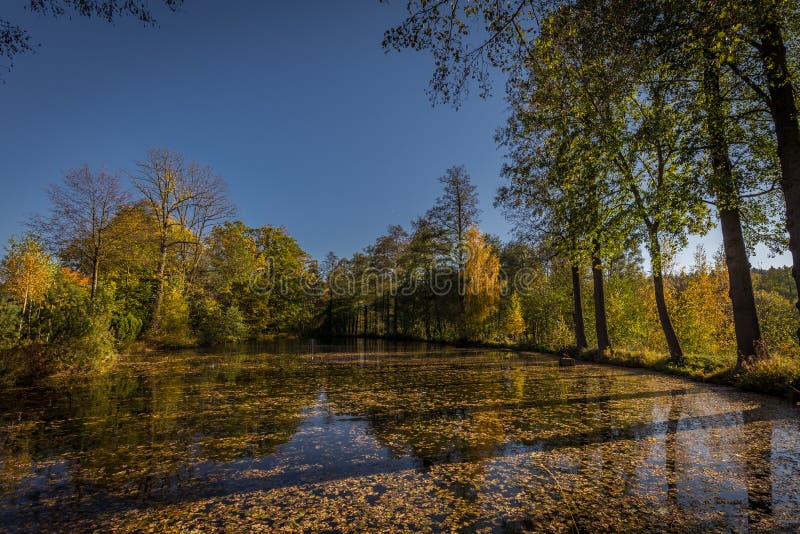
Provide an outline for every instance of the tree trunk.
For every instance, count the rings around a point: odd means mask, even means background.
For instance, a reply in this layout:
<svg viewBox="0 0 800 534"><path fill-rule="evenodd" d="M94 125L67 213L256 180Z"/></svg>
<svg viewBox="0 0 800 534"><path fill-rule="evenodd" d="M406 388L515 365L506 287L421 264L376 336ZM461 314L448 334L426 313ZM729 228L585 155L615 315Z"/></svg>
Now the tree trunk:
<svg viewBox="0 0 800 534"><path fill-rule="evenodd" d="M100 259L99 258L99 251L95 249L95 251L92 263L91 281L90 296L90 300L94 301L96 294L98 284Z"/></svg>
<svg viewBox="0 0 800 534"><path fill-rule="evenodd" d="M720 223L723 235L723 246L728 274L729 288L729 296L732 303L734 319L734 325L737 343L737 365L741 366L745 362L758 355L761 342L761 335L759 321L756 308L748 256L741 225L739 209L732 210L720 210Z"/></svg>
<svg viewBox="0 0 800 534"><path fill-rule="evenodd" d="M748 256L742 229L739 207L739 190L732 172L728 141L725 133L722 100L719 78L719 71L712 58L708 58L704 74L704 90L706 94L706 119L709 141L710 156L713 174L710 186L711 192L716 199L723 239L723 246L729 282L729 296L732 303L735 333L737 342L737 365L740 365L755 355L761 339L760 329L754 297Z"/></svg>
<svg viewBox="0 0 800 534"><path fill-rule="evenodd" d="M393 307L393 314L392 318L393 324L393 333L394 337L398 337L398 296L396 291L393 297L394 304Z"/></svg>
<svg viewBox="0 0 800 534"><path fill-rule="evenodd" d="M582 303L580 274L579 267L576 263L571 266L572 277L573 299L573 317L576 341L576 346L579 351L588 347L586 338L584 321Z"/></svg>
<svg viewBox="0 0 800 534"><path fill-rule="evenodd" d="M767 22L760 30L762 42L759 48L769 93L769 105L774 124L777 141L777 146L782 175L781 186L784 195L786 214L786 227L789 234L789 249L792 255L793 263L792 274L800 296L800 126L798 122L798 110L787 64L787 52L779 26L774 22ZM800 311L800 300L795 305ZM800 328L796 334L800 337Z"/></svg>
<svg viewBox="0 0 800 534"><path fill-rule="evenodd" d="M594 253L592 259L593 291L594 299L595 324L598 349L601 353L611 348L610 338L608 332L604 288L604 284L602 263L599 257L599 243L595 239L594 244Z"/></svg>
<svg viewBox="0 0 800 534"><path fill-rule="evenodd" d="M23 300L23 304L20 317L19 330L18 335L21 339L22 336L23 328L24 325L26 312L28 308L28 299L29 291L26 286Z"/></svg>
<svg viewBox="0 0 800 534"><path fill-rule="evenodd" d="M651 263L656 305L660 323L667 343L671 361L677 365L682 364L684 356L670 317L666 303L663 280L663 265L661 248L658 238L658 232L656 228L648 229L650 233L649 238L649 250L651 258Z"/></svg>
<svg viewBox="0 0 800 534"><path fill-rule="evenodd" d="M166 243L162 242L160 246L160 255L157 270L158 281L157 286L157 290L152 312L152 316L149 328L149 333L155 333L158 329L160 318L160 314L163 302L163 298L165 287L165 273L167 257L167 248Z"/></svg>
<svg viewBox="0 0 800 534"><path fill-rule="evenodd" d="M670 318L666 303L664 291L663 277L661 273L655 274L654 272L653 278L655 297L659 319L666 339L671 360L674 364L679 365L683 363L684 356L681 347Z"/></svg>

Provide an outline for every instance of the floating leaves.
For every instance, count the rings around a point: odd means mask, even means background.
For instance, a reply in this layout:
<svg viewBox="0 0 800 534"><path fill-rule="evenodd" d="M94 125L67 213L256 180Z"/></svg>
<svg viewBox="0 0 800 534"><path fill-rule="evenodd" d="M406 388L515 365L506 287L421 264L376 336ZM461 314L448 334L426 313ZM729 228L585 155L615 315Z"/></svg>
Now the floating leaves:
<svg viewBox="0 0 800 534"><path fill-rule="evenodd" d="M0 521L17 531L37 531L46 528L88 531L438 531L582 531L791 530L800 527L800 450L798 409L780 401L635 370L586 365L565 369L543 356L469 350L426 350L410 345L397 351L337 352L335 346L317 354L244 352L223 354L169 353L132 358L113 375L83 383L0 393Z"/></svg>

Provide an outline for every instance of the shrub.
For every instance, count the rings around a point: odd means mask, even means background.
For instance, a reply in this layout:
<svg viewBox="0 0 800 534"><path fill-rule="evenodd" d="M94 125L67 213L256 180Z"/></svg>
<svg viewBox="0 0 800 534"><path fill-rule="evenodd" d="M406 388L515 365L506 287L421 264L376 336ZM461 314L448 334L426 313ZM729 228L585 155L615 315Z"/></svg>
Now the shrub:
<svg viewBox="0 0 800 534"><path fill-rule="evenodd" d="M19 339L19 327L21 319L21 308L15 303L4 298L0 298L0 349L8 349L15 345Z"/></svg>
<svg viewBox="0 0 800 534"><path fill-rule="evenodd" d="M113 322L113 329L115 338L118 344L123 347L127 347L136 340L142 329L143 322L140 318L129 312L124 312L116 317Z"/></svg>
<svg viewBox="0 0 800 534"><path fill-rule="evenodd" d="M745 389L771 394L796 396L800 394L800 360L797 355L775 354L765 358L745 365L738 377L738 385Z"/></svg>
<svg viewBox="0 0 800 534"><path fill-rule="evenodd" d="M233 304L223 310L219 303L213 299L207 297L197 298L192 309L192 318L191 322L195 333L198 337L200 342L207 345L241 341L247 337L248 331L244 315L237 305Z"/></svg>
<svg viewBox="0 0 800 534"><path fill-rule="evenodd" d="M154 340L168 346L184 346L192 343L189 321L189 306L183 292L183 282L179 280L172 280L165 290L163 298L158 329Z"/></svg>

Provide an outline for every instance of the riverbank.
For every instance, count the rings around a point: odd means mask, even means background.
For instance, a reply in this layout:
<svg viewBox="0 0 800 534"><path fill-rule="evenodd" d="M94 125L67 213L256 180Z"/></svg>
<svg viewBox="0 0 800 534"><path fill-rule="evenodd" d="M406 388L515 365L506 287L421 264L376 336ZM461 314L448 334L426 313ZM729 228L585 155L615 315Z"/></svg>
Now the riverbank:
<svg viewBox="0 0 800 534"><path fill-rule="evenodd" d="M606 354L593 349L578 352L573 349L568 351L570 356L582 361L623 367L647 369L700 382L732 386L745 391L750 391L780 397L800 403L800 354L770 354L760 361L737 370L735 358L731 357L729 361L697 354L687 354L682 365L678 366L672 363L667 354L648 351L633 351L622 348L616 348ZM565 352L540 345L523 342L518 343L433 341L413 338L389 338L378 336L357 336L358 338L424 342L444 346L486 348L547 354L557 356Z"/></svg>
<svg viewBox="0 0 800 534"><path fill-rule="evenodd" d="M785 398L796 402L800 401L800 354L771 354L759 361L737 370L733 358L727 361L696 354L687 354L684 363L678 366L671 362L668 355L649 351L632 351L624 349L615 349L611 352L601 353L596 350L570 351L570 356L582 361L623 367L648 369L667 374L684 377L699 382L727 385L741 389ZM198 344L171 346L138 340L116 353L99 358L83 365L68 365L41 347L35 346L4 351L0 355L0 386L10 386L38 382L54 376L69 374L78 377L88 372L94 375L107 372L129 353L159 352L193 348L200 348ZM421 339L369 336L365 339L384 339L388 341L405 341L420 342L445 346L485 348L558 355L563 352L544 346L527 343L467 342L429 341ZM282 334L259 339L260 342L298 339L295 335Z"/></svg>

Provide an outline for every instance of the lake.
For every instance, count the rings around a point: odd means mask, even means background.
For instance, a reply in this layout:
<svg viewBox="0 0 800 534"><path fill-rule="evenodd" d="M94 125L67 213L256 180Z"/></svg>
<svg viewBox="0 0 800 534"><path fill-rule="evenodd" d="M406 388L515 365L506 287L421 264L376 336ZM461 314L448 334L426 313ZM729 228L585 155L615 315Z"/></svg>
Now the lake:
<svg viewBox="0 0 800 534"><path fill-rule="evenodd" d="M800 528L800 409L785 401L644 371L589 364L560 368L555 358L535 354L358 340L333 344L304 340L215 351L158 352L126 357L111 374L82 380L63 378L42 386L0 391L0 531L289 530L418 530L595 532L613 530L682 531L704 529L727 531L794 531Z"/></svg>

